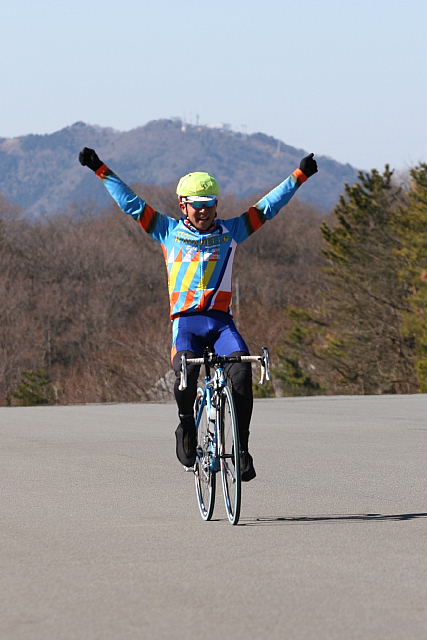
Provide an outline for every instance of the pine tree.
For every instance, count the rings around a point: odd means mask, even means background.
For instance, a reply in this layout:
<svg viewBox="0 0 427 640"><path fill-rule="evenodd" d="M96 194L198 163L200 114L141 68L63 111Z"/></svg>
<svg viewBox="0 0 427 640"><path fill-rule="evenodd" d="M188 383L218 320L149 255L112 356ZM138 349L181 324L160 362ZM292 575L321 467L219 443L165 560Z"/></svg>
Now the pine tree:
<svg viewBox="0 0 427 640"><path fill-rule="evenodd" d="M422 163L410 171L411 183L405 206L399 208L395 220L395 225L401 245L397 253L401 261L401 265L399 273L400 279L407 287L407 298L408 310L403 314L402 323L402 333L408 339L414 341L414 350L415 366L421 392L427 392L427 319L426 315L427 303L427 244L426 240L427 222L427 164Z"/></svg>
<svg viewBox="0 0 427 640"><path fill-rule="evenodd" d="M43 367L36 370L27 370L23 372L21 382L18 387L13 396L19 400L22 406L29 406L53 404L55 399L55 395L51 380Z"/></svg>
<svg viewBox="0 0 427 640"><path fill-rule="evenodd" d="M403 275L402 236L395 224L397 214L405 204L404 193L392 183L393 172L386 166L383 174L375 170L359 173L359 182L346 188L335 210L335 225L322 224L321 230L325 243L324 253L326 261L324 289L317 308L306 310L291 310L288 316L292 323L285 340L289 358L296 358L301 371L300 380L303 373L330 393L402 393L415 392L419 389L414 366L414 340L404 325L404 319L409 312L407 277Z"/></svg>
<svg viewBox="0 0 427 640"><path fill-rule="evenodd" d="M277 364L273 370L273 381L279 380L283 396L300 396L317 395L323 391L321 385L311 377L316 371L316 367L313 363L314 355L312 351L313 344L319 330L319 326L308 311L290 306L287 310L287 315L291 322L286 341L278 350L277 357ZM308 360L303 355L311 352Z"/></svg>

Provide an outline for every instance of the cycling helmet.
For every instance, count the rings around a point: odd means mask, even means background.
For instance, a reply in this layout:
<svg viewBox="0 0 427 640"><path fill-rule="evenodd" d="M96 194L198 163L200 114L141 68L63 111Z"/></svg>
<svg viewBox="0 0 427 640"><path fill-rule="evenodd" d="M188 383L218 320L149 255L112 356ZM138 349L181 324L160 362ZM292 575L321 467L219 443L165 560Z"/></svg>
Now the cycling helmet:
<svg viewBox="0 0 427 640"><path fill-rule="evenodd" d="M210 174L206 172L192 172L180 178L176 191L179 197L197 196L198 201L205 198L209 199L220 194L220 186L216 179Z"/></svg>

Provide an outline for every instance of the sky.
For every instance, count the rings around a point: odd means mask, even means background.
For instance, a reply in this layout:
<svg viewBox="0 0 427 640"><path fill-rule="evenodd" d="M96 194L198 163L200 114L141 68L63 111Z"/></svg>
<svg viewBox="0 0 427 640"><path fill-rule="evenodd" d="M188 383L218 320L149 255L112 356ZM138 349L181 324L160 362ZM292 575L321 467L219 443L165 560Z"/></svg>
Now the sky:
<svg viewBox="0 0 427 640"><path fill-rule="evenodd" d="M0 103L0 138L51 133L79 121L127 131L156 119L178 117L192 124L228 123L234 131L250 133L261 132L277 138L290 145L367 170L388 164L403 172L426 158L427 71L426 58L426 0L216 0L210 3L193 0L103 0L99 3L86 0L2 0L0 7L0 65L2 88Z"/></svg>

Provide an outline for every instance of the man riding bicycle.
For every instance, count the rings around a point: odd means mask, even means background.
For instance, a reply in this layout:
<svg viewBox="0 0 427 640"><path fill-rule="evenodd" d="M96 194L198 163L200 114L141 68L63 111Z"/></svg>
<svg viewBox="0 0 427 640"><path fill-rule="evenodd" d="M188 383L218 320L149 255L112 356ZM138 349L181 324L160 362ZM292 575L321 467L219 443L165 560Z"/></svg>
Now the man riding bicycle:
<svg viewBox="0 0 427 640"><path fill-rule="evenodd" d="M180 179L176 189L182 216L179 220L157 212L131 189L101 161L93 149L85 147L79 154L79 163L92 169L102 181L110 194L124 213L131 215L162 247L167 267L173 340L172 345L172 365L176 375L174 393L178 408L179 424L175 431L177 457L184 466L191 467L195 464L197 439L193 411L200 365L189 365L186 390L179 390L181 358L184 353L188 358L202 357L206 345L220 355L248 355L249 351L234 322L231 310L232 289L231 285L233 260L236 247L280 211L295 194L299 186L318 170L313 153L302 159L298 169L239 217L226 220L216 218L220 187L216 179L207 172L193 172ZM243 481L251 481L256 475L252 457L248 451L249 431L253 403L251 363L234 363L227 366L227 374L231 382L238 423L241 448L241 476Z"/></svg>

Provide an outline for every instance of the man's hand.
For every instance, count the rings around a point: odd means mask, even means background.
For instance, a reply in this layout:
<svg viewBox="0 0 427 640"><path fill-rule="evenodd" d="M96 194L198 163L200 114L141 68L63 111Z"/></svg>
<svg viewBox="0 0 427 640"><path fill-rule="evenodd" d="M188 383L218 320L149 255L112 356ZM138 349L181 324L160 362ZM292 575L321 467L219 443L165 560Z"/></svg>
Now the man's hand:
<svg viewBox="0 0 427 640"><path fill-rule="evenodd" d="M317 164L313 157L315 153L312 153L302 159L300 163L300 167L299 167L308 178L314 174L318 171Z"/></svg>
<svg viewBox="0 0 427 640"><path fill-rule="evenodd" d="M94 171L96 171L102 166L103 162L99 158L95 151L95 150L85 147L79 154L79 161L83 166L87 166Z"/></svg>

